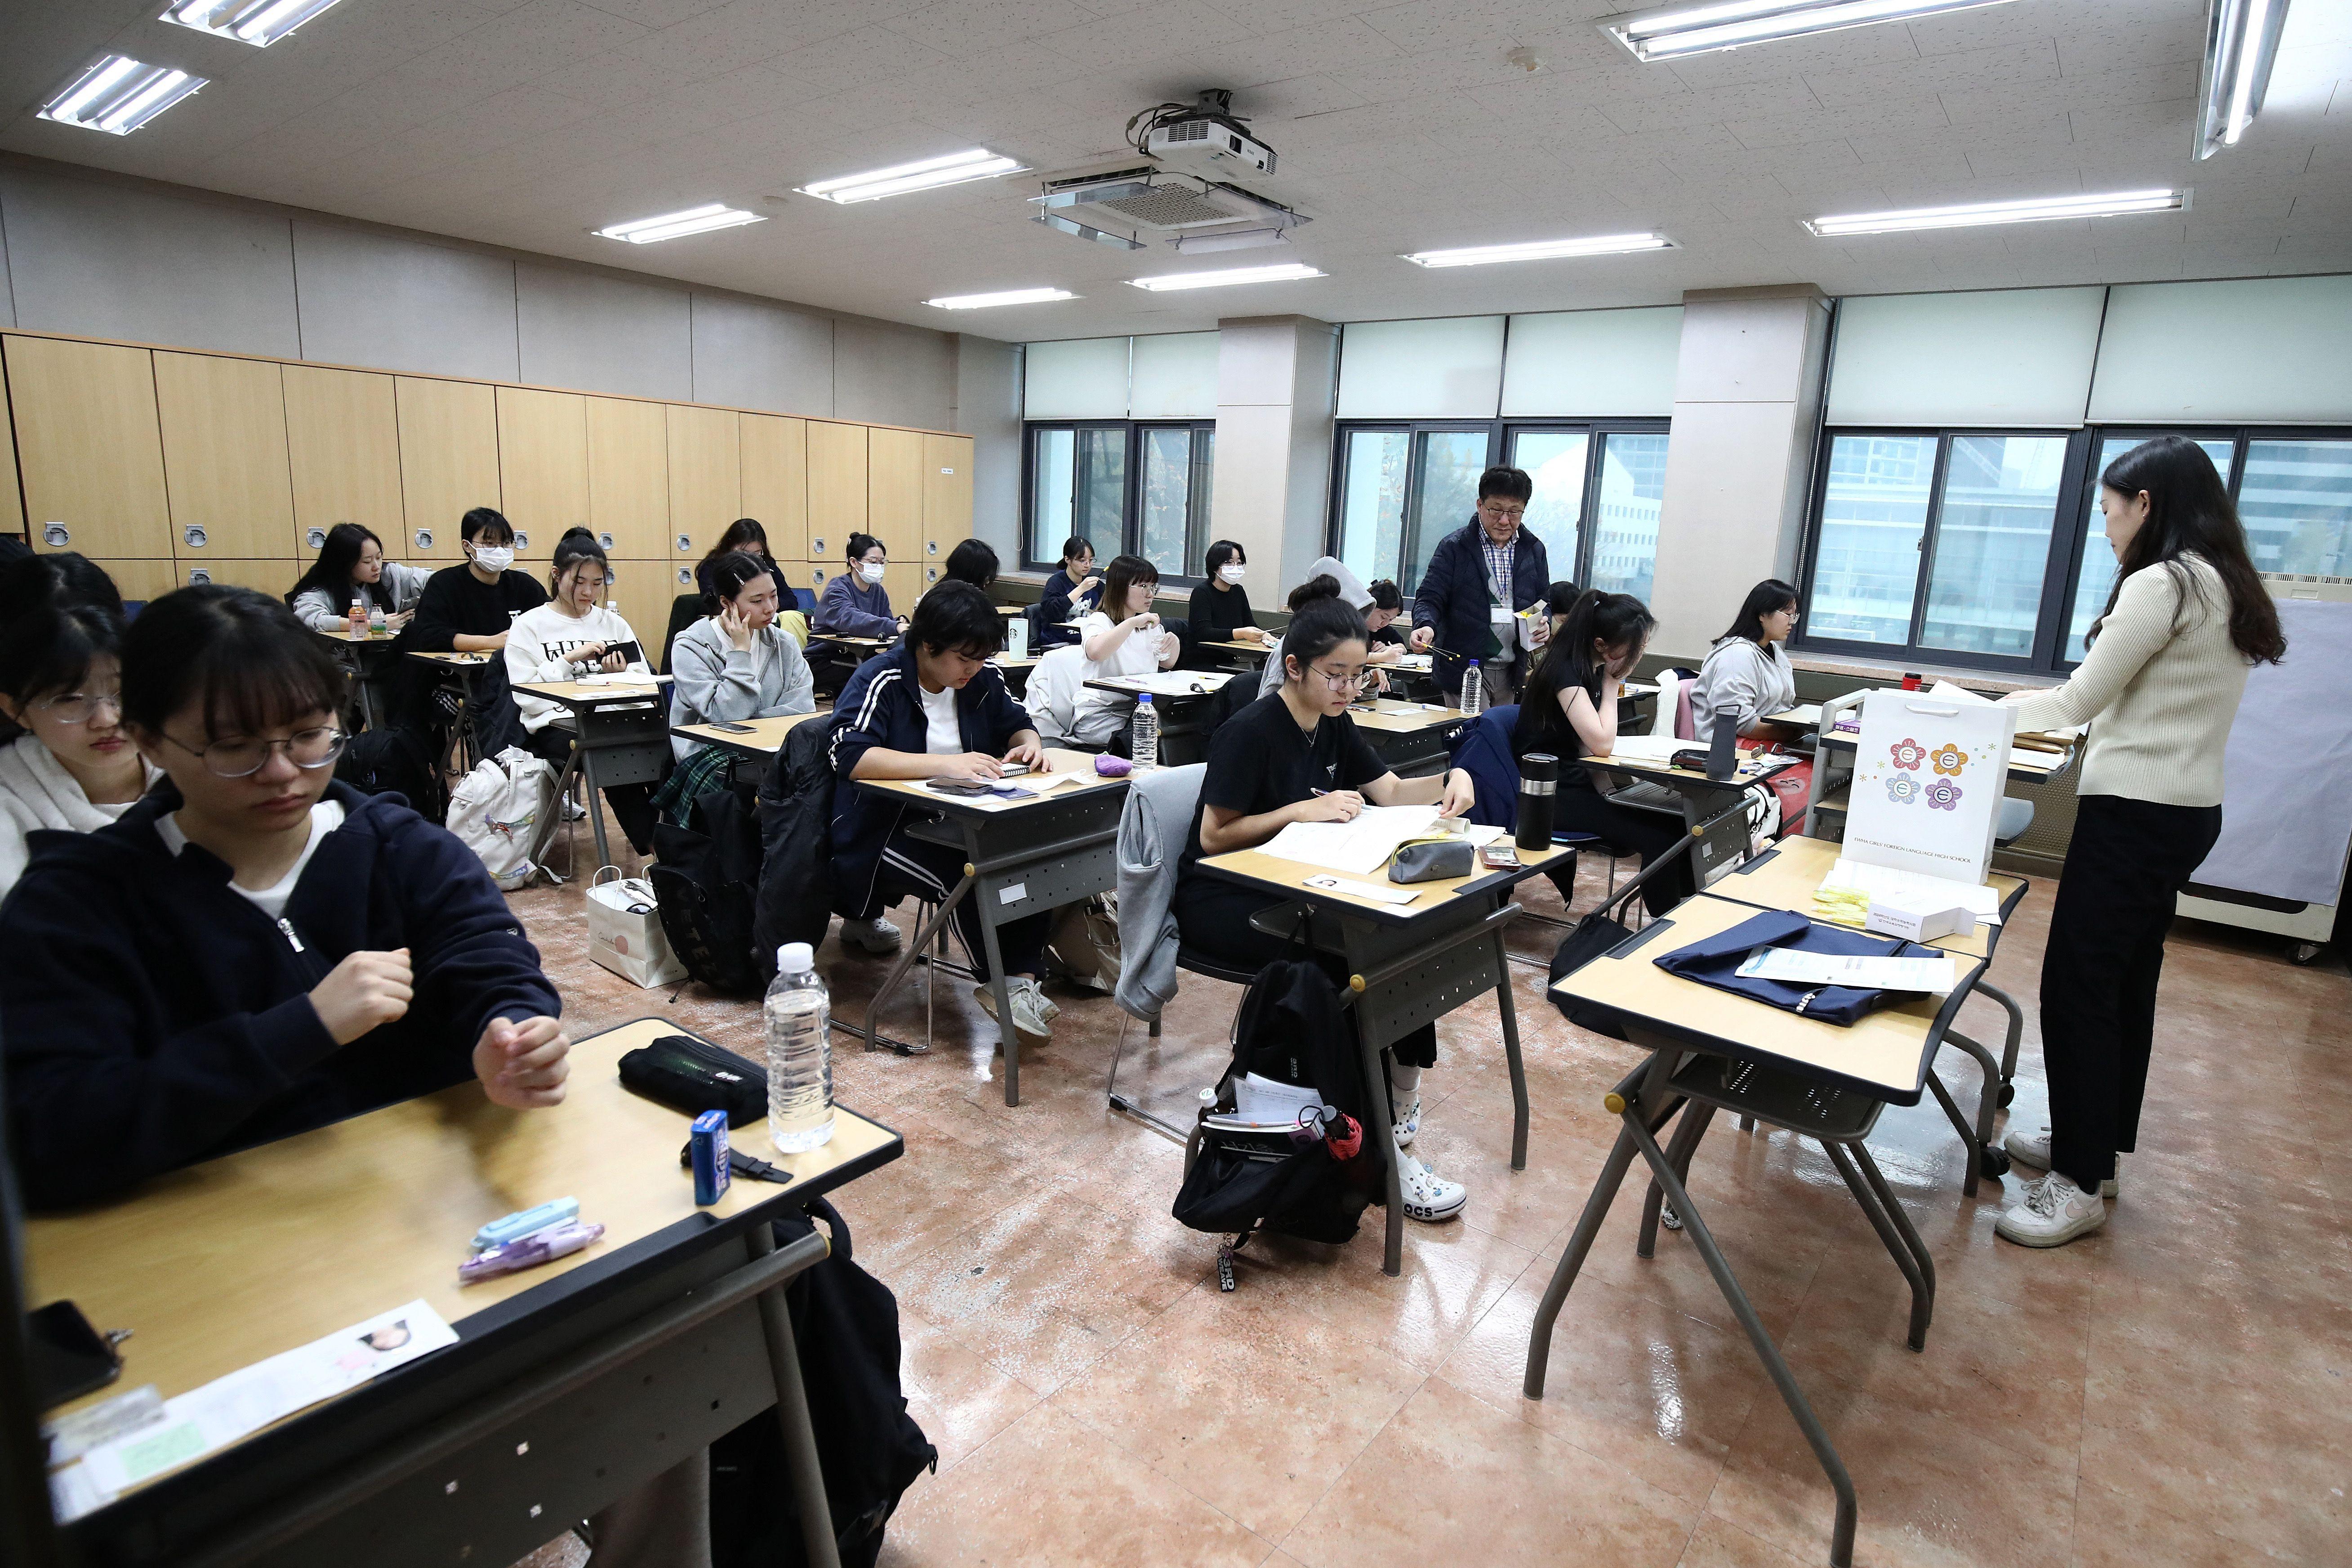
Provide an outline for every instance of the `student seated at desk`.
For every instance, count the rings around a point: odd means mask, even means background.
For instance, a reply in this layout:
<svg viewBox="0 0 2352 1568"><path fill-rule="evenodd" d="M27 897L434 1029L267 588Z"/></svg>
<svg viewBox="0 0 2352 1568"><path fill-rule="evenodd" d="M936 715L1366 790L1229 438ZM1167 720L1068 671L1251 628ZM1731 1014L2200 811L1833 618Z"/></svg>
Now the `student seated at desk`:
<svg viewBox="0 0 2352 1568"><path fill-rule="evenodd" d="M1265 644L1269 635L1256 624L1244 584L1247 559L1240 543L1222 539L1209 545L1204 556L1205 579L1192 591L1188 609L1188 624L1195 642L1225 641Z"/></svg>
<svg viewBox="0 0 2352 1568"><path fill-rule="evenodd" d="M510 683L572 681L589 673L652 672L640 648L633 660L614 650L636 640L627 620L600 601L609 581L611 564L588 529L573 528L555 546L550 581L554 595L550 602L516 618L503 654ZM563 705L523 691L514 696L525 732L524 747L561 772L569 761L576 731ZM609 785L604 792L617 821L640 856L650 854L655 816L649 784Z"/></svg>
<svg viewBox="0 0 2352 1568"><path fill-rule="evenodd" d="M516 616L545 604L548 594L530 574L512 570L514 531L506 517L488 507L468 510L460 523L461 546L467 561L435 573L425 585L406 637L414 652L502 652ZM479 755L493 755L520 741L521 723L507 684L503 660L493 659L473 679L471 713ZM425 666L412 665L412 694L428 693L442 677ZM430 711L413 698L404 722L432 722Z"/></svg>
<svg viewBox="0 0 2352 1568"><path fill-rule="evenodd" d="M27 835L37 830L89 833L121 818L160 774L147 764L122 727L119 653L124 625L121 602L110 577L78 554L26 557L0 570L0 713L24 732L0 745L0 898L13 887L27 864Z"/></svg>
<svg viewBox="0 0 2352 1568"><path fill-rule="evenodd" d="M337 633L348 630L351 605L356 599L385 612L385 628L395 633L406 628L433 574L425 569L386 560L381 539L364 526L345 521L330 528L314 563L285 597L303 624L320 632Z"/></svg>
<svg viewBox="0 0 2352 1568"><path fill-rule="evenodd" d="M677 725L754 720L814 711L814 679L797 642L779 626L776 583L762 559L740 552L719 559L711 571L712 592L706 602L714 613L680 634L672 647L672 720ZM731 767L731 753L700 742L672 736L673 753L680 764L654 798L654 806L679 824L699 795L722 786Z"/></svg>
<svg viewBox="0 0 2352 1568"><path fill-rule="evenodd" d="M1371 602L1363 612L1374 652L1393 647L1400 657L1405 650L1408 637L1395 626L1402 612L1402 598L1396 583L1391 579L1379 579L1366 586Z"/></svg>
<svg viewBox="0 0 2352 1568"><path fill-rule="evenodd" d="M1086 617L1079 631L1085 658L1080 672L1080 681L1119 676L1139 676L1173 667L1181 649L1176 635L1161 629L1160 618L1151 607L1159 581L1157 569L1145 558L1121 553L1107 568L1101 607ZM1082 685L1077 695L1073 721L1073 738L1087 745L1105 745L1124 728L1136 705L1132 697Z"/></svg>
<svg viewBox="0 0 2352 1568"><path fill-rule="evenodd" d="M1080 619L1092 609L1103 585L1103 578L1094 571L1094 549L1087 538L1074 535L1065 542L1056 570L1046 579L1037 609L1039 637L1034 645L1041 650L1075 642L1075 634L1064 629L1064 623Z"/></svg>
<svg viewBox="0 0 2352 1568"><path fill-rule="evenodd" d="M1334 557L1325 556L1311 563L1308 579L1291 592L1286 604L1294 618L1305 605L1319 600L1336 598L1363 616L1374 605L1374 597L1348 567ZM1393 664L1405 653L1404 644L1369 641L1366 697L1389 690L1389 680L1383 667ZM1283 685L1284 638L1275 638L1260 675L1260 695L1271 695Z"/></svg>
<svg viewBox="0 0 2352 1568"><path fill-rule="evenodd" d="M763 525L753 518L735 519L697 564L695 571L696 588L708 598L713 592L712 578L717 563L730 553L740 552L764 562L775 583L781 605L789 607L797 604L781 567L774 563Z"/></svg>
<svg viewBox="0 0 2352 1568"><path fill-rule="evenodd" d="M1715 712L1723 708L1738 709L1738 732L1745 737L1775 728L1764 722L1764 715L1789 710L1795 703L1793 671L1782 649L1799 617L1797 589L1786 582L1767 579L1751 589L1731 627L1717 640L1702 667L1690 700L1696 743L1705 744L1712 739Z"/></svg>
<svg viewBox="0 0 2352 1568"><path fill-rule="evenodd" d="M829 580L814 611L812 626L816 633L889 640L903 629L904 620L894 616L884 583L887 567L887 549L877 538L863 532L853 532L847 542L848 571Z"/></svg>
<svg viewBox="0 0 2352 1568"><path fill-rule="evenodd" d="M1194 822L1185 842L1173 904L1182 944L1233 967L1255 971L1276 952L1277 944L1250 925L1251 916L1286 900L1201 870L1200 858L1262 846L1291 822L1349 821L1366 805L1438 804L1444 816L1459 816L1475 803L1469 774L1456 768L1439 777L1402 780L1372 752L1347 711L1367 672L1367 631L1358 612L1334 595L1309 601L1293 615L1280 656L1283 684L1219 726L1212 740ZM1396 1044L1391 1088L1398 1098L1395 1124L1406 1215L1421 1221L1442 1221L1461 1212L1467 1192L1404 1152L1420 1130L1420 1075L1435 1062L1435 1028L1429 1025ZM1344 963L1326 958L1323 965L1344 984Z"/></svg>
<svg viewBox="0 0 2352 1568"><path fill-rule="evenodd" d="M1530 675L1513 735L1513 754L1549 753L1560 760L1554 811L1557 829L1599 835L1616 852L1635 851L1645 867L1685 840L1682 819L1615 804L1602 797L1579 758L1607 755L1617 742L1619 695L1626 677L1636 667L1656 622L1644 605L1630 595L1587 590L1577 597ZM1652 915L1664 914L1696 890L1687 855L1676 866L1643 886L1643 900Z"/></svg>
<svg viewBox="0 0 2352 1568"><path fill-rule="evenodd" d="M844 688L832 720L827 749L836 779L832 827L835 877L842 909L859 910L844 921L844 937L877 952L897 946L900 932L879 917L887 906L912 894L942 902L964 872L964 850L906 834L905 820L913 803L900 796L856 789L853 780L997 779L1007 761L1042 768L1045 750L1027 711L1009 695L1000 671L986 661L1003 647L1003 620L982 592L967 584L941 584L924 596L902 642L858 667ZM1053 916L1048 910L998 927L996 936L1006 969L1013 1026L1024 1038L1043 1043L1059 1009L1037 985ZM985 1011L995 1013L980 911L969 897L954 911L959 931L981 982L975 994Z"/></svg>
<svg viewBox="0 0 2352 1568"><path fill-rule="evenodd" d="M986 592L993 588L999 574L999 557L992 545L974 538L967 538L950 550L941 573L941 582L963 582Z"/></svg>
<svg viewBox="0 0 2352 1568"><path fill-rule="evenodd" d="M28 1201L52 1206L100 1197L166 1171L478 1077L494 1102L520 1109L557 1104L567 1071L560 1001L504 899L468 848L390 796L366 796L332 777L345 738L334 726L346 679L331 655L282 603L248 589L201 584L152 601L123 637L121 695L124 726L166 778L118 821L92 834L36 834L28 869L0 911L0 1017L15 1145Z"/></svg>

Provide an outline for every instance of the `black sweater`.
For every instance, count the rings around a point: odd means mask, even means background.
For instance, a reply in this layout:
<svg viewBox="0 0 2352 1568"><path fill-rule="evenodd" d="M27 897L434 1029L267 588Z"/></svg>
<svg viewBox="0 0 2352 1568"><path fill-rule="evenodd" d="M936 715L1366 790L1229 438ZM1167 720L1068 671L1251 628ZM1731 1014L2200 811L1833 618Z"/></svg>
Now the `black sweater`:
<svg viewBox="0 0 2352 1568"><path fill-rule="evenodd" d="M452 652L455 636L493 637L509 630L513 617L548 602L549 595L537 580L520 572L509 570L493 584L483 584L465 563L437 571L426 583L409 633L409 645L417 652Z"/></svg>
<svg viewBox="0 0 2352 1568"><path fill-rule="evenodd" d="M1245 590L1237 584L1221 593L1213 583L1197 584L1190 595L1188 621L1195 641L1232 641L1234 627L1256 626Z"/></svg>
<svg viewBox="0 0 2352 1568"><path fill-rule="evenodd" d="M172 856L154 824L182 803L165 782L114 823L93 833L35 832L27 870L0 910L0 1014L13 1145L27 1203L48 1207L100 1197L158 1173L457 1083L472 1076L471 1050L492 1018L560 1015L561 1002L503 897L467 847L391 795L366 796L339 781L328 792L350 815L318 845L278 923L229 886L229 867L194 844ZM406 1016L338 1047L306 994L352 952L410 949L415 995Z"/></svg>

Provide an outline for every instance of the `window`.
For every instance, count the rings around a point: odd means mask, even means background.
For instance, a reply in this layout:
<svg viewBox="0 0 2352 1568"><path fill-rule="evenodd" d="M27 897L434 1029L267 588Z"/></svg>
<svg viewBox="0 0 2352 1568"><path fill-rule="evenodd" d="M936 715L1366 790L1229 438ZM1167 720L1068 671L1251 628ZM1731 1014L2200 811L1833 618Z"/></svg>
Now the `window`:
<svg viewBox="0 0 2352 1568"><path fill-rule="evenodd" d="M2116 570L2097 503L2099 477L2114 459L2143 442L2169 433L2191 437L2208 453L2237 502L2257 570L2273 574L2352 574L2352 438L2340 432L2191 430L2111 426L2072 432L1832 430L1825 434L1808 546L1800 646L1832 652L1897 655L1911 662L2061 673L2084 658L2088 629L2105 607Z"/></svg>
<svg viewBox="0 0 2352 1568"><path fill-rule="evenodd" d="M1524 468L1535 483L1523 526L1545 545L1552 578L1647 596L1653 578L1667 437L1664 421L1548 422L1513 421L1342 422L1335 446L1331 551L1366 582L1392 577L1411 595L1441 539L1469 521L1475 508L1477 479L1486 468L1502 463Z"/></svg>
<svg viewBox="0 0 2352 1568"><path fill-rule="evenodd" d="M1062 544L1074 534L1090 539L1100 562L1122 552L1141 554L1159 568L1163 580L1197 580L1210 534L1215 430L1212 422L1160 423L1102 422L1035 424L1028 426L1024 566L1029 570L1050 571L1059 560Z"/></svg>

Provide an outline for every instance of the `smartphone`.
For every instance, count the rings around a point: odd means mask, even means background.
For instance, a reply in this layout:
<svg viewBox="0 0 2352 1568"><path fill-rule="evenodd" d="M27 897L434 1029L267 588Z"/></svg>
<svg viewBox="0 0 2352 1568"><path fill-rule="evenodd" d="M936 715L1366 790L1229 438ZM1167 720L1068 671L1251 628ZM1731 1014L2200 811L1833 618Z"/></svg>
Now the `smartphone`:
<svg viewBox="0 0 2352 1568"><path fill-rule="evenodd" d="M753 733L753 726L739 722L712 721L708 727L719 731L730 733Z"/></svg>
<svg viewBox="0 0 2352 1568"><path fill-rule="evenodd" d="M1481 847L1480 855L1483 864L1491 868L1519 867L1521 863L1514 844L1505 840L1496 840Z"/></svg>
<svg viewBox="0 0 2352 1568"><path fill-rule="evenodd" d="M121 1373L121 1362L111 1342L90 1324L73 1301L60 1300L26 1314L29 1372L37 1407L47 1409L112 1384Z"/></svg>
<svg viewBox="0 0 2352 1568"><path fill-rule="evenodd" d="M1031 770L1028 763L1018 762L1007 762L1003 764L1002 776L1011 777L1027 773Z"/></svg>
<svg viewBox="0 0 2352 1568"><path fill-rule="evenodd" d="M643 661L644 656L640 644L633 639L610 646L606 650L607 656L617 654L622 658L625 665Z"/></svg>

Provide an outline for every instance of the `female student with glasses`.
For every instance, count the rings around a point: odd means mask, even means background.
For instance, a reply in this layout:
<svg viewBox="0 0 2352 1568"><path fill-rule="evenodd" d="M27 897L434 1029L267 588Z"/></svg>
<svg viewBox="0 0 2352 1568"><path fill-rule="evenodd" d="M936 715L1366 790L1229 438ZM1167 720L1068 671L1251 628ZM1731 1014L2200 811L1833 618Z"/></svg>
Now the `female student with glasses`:
<svg viewBox="0 0 2352 1568"><path fill-rule="evenodd" d="M1305 604L1287 626L1282 648L1283 685L1227 720L1214 731L1192 827L1184 844L1173 904L1183 945L1238 969L1256 971L1270 955L1269 942L1249 924L1252 915L1285 900L1202 871L1200 858L1262 846L1290 823L1350 821L1367 805L1437 805L1444 816L1459 816L1475 801L1469 774L1456 768L1439 777L1401 779L1373 752L1347 712L1367 673L1369 633L1357 611L1336 596ZM1466 1202L1466 1191L1404 1152L1420 1129L1420 1075L1436 1060L1434 1026L1425 1026L1394 1046L1395 1127L1406 1214L1416 1220L1438 1222L1457 1215Z"/></svg>
<svg viewBox="0 0 2352 1568"><path fill-rule="evenodd" d="M114 823L89 835L45 837L0 914L0 1018L15 1149L28 1201L46 1206L99 1197L153 1174L476 1078L492 1102L521 1110L562 1100L567 1049L557 995L502 896L469 849L392 795L368 796L333 778L344 675L286 605L247 589L205 584L153 601L121 638L121 722L164 779ZM90 1158L90 1129L107 1129L105 1158Z"/></svg>

